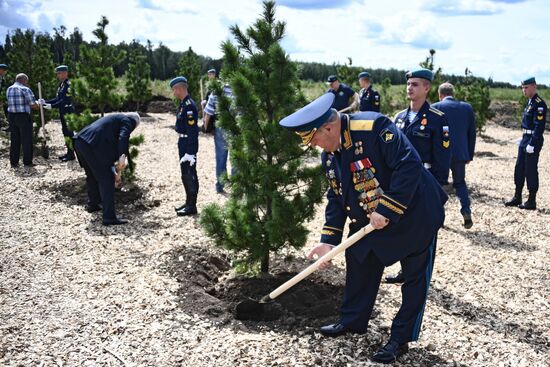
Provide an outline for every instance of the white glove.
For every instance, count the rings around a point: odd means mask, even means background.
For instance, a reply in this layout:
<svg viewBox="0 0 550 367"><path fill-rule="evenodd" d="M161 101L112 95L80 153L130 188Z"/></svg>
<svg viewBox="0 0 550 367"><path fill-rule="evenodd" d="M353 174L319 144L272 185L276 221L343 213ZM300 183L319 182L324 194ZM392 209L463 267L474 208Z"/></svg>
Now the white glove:
<svg viewBox="0 0 550 367"><path fill-rule="evenodd" d="M41 98L37 100L37 103L40 104L44 105L45 104L45 100L42 98Z"/></svg>
<svg viewBox="0 0 550 367"><path fill-rule="evenodd" d="M527 145L526 150L526 152L530 154L534 153L534 146L531 145Z"/></svg>
<svg viewBox="0 0 550 367"><path fill-rule="evenodd" d="M51 104L45 104L44 102L43 107L43 108L48 110L52 108Z"/></svg>
<svg viewBox="0 0 550 367"><path fill-rule="evenodd" d="M186 153L180 160L180 164L182 164L185 162L190 162L190 166L192 166L195 164L196 160L195 156Z"/></svg>

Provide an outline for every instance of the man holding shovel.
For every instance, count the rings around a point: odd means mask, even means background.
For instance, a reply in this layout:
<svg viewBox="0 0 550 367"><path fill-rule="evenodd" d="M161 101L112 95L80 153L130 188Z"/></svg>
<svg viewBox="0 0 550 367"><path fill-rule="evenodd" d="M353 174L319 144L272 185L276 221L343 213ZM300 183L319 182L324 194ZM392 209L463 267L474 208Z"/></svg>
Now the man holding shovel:
<svg viewBox="0 0 550 367"><path fill-rule="evenodd" d="M281 125L300 134L304 145L323 148L322 165L330 184L327 196L326 221L321 232L321 242L309 253L308 257L323 256L341 241L346 218L350 219L350 236L370 223L377 230L359 240L346 251L346 284L339 322L321 328L321 333L327 336L338 336L347 333L365 333L375 301L384 268L398 261L402 262L405 281L402 287L402 305L393 322L390 339L387 344L373 355L372 359L377 362L389 363L408 350L408 342L418 340L431 275L433 250L436 241L438 229L442 226L444 218L443 206L448 198L435 179L423 167L417 152L390 119L376 112L362 112L350 115L342 114L331 108L334 98L333 94L326 94L282 120Z"/></svg>

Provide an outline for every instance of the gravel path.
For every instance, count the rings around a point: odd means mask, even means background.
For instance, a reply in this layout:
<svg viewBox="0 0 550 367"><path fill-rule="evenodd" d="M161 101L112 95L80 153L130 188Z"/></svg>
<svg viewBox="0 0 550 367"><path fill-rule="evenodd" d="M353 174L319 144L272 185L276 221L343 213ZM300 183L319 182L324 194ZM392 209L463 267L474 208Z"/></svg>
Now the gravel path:
<svg viewBox="0 0 550 367"><path fill-rule="evenodd" d="M155 114L145 119L137 130L147 138L139 153L136 186L130 186L117 198L117 212L131 221L129 225L114 228L101 226L101 215L84 212L85 197L82 185L84 174L77 164L35 158L35 169L10 169L5 138L0 146L0 366L370 366L369 356L387 340L389 327L400 301L399 287L382 284L377 306L379 312L366 335L327 339L316 332L317 325L285 332L265 323L257 325L232 319L225 303L203 291L198 280L175 275L168 269L199 267L180 254L203 252L205 256L226 257L202 232L196 218L177 218L173 208L183 200L172 115ZM539 166L541 186L538 199L539 210L529 212L503 207L502 202L513 194L513 169L517 146L513 145L520 132L491 124L478 142L476 159L468 166L467 178L473 198L473 229L463 230L457 197L452 196L447 206L446 227L440 231L436 266L420 342L411 344L412 350L396 366L547 366L550 353L549 261L550 235L550 147L543 148ZM209 202L226 200L215 192L213 136L201 135L198 159L200 183L199 210ZM343 261L339 258L331 269L312 278L343 286ZM60 125L49 124L54 157L63 152ZM305 265L301 252L289 263L274 258L274 269L297 270ZM309 227L313 231L306 247L314 246L324 216L321 206ZM393 274L397 265L386 270ZM232 276L220 270L221 277ZM218 311L208 314L205 309Z"/></svg>

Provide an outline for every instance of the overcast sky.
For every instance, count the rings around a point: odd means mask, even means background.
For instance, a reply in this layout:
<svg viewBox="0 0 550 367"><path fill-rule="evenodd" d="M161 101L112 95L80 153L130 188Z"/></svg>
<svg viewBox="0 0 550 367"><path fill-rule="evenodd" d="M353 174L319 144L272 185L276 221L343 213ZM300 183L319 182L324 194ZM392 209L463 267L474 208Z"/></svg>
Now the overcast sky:
<svg viewBox="0 0 550 367"><path fill-rule="evenodd" d="M350 56L356 66L407 69L416 67L432 47L437 50L436 64L442 67L445 73L462 74L467 66L477 75L517 84L527 76L534 75L539 83L550 84L550 1L536 0L403 0L392 1L354 0L279 0L276 17L287 22L287 33L283 45L294 60L344 63ZM48 31L63 24L70 30L78 26L88 41L92 39L91 32L102 15L106 15L111 22L107 30L111 43L136 39L145 42L148 38L156 45L162 42L173 50L184 51L190 46L198 53L216 58L221 57L220 42L231 37L228 30L230 25L249 26L262 11L262 1L248 0L228 0L224 1L204 0L96 0L92 1L64 0L35 1L30 0L0 0L0 40L9 31L19 27Z"/></svg>

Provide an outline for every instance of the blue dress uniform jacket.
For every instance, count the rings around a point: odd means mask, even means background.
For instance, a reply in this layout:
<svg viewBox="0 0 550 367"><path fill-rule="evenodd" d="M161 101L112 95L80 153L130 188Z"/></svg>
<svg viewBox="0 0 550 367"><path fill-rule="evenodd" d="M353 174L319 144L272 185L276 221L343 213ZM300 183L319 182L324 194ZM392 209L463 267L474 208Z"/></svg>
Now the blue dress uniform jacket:
<svg viewBox="0 0 550 367"><path fill-rule="evenodd" d="M131 132L135 129L136 125L135 121L123 114L112 114L101 118L87 126L77 133L76 138L88 144L92 149L99 164L103 166L112 166L115 161L123 154L129 155L129 139Z"/></svg>
<svg viewBox="0 0 550 367"><path fill-rule="evenodd" d="M381 263L388 266L411 254L420 252L428 246L443 223L444 217L443 204L447 201L447 196L432 176L424 169L417 153L411 144L386 116L373 112L364 112L351 115L342 115L342 148L340 152L322 154L322 161L330 186L327 196L328 202L325 213L326 221L322 231L321 242L336 245L340 243L346 218L351 219L350 230L351 234L368 224L369 219L367 215L375 211L389 219L390 223L384 229L373 232L347 250L358 262L362 262L370 252L374 253Z"/></svg>
<svg viewBox="0 0 550 367"><path fill-rule="evenodd" d="M350 98L355 95L355 91L347 85L343 83L341 83L337 91L334 91L331 87L326 93L334 93L335 97L332 107L339 111L346 108L350 105Z"/></svg>
<svg viewBox="0 0 550 367"><path fill-rule="evenodd" d="M176 116L176 124L175 129L180 135L178 142L179 155L181 159L185 154L196 155L198 151L198 139L199 129L197 124L198 118L198 111L195 103L192 98L188 95L181 102L178 108Z"/></svg>
<svg viewBox="0 0 550 367"><path fill-rule="evenodd" d="M402 130L419 154L422 163L429 165L429 170L441 185L446 185L448 180L448 175L451 155L449 126L443 112L431 107L428 102L425 102L418 112L412 122L408 118L410 107L397 114L394 121L398 128Z"/></svg>
<svg viewBox="0 0 550 367"><path fill-rule="evenodd" d="M530 132L524 134L520 146L524 148L528 145L534 146L536 152L540 152L543 144L543 134L545 129L547 108L545 101L540 98L536 93L529 101L523 113L521 126L523 130L527 130Z"/></svg>
<svg viewBox="0 0 550 367"><path fill-rule="evenodd" d="M442 101L432 104L431 107L443 112L448 123L451 137L452 135L451 154L451 161L469 161L473 160L476 140L476 130L475 115L472 106L468 103L462 101L458 101L452 97L445 97Z"/></svg>
<svg viewBox="0 0 550 367"><path fill-rule="evenodd" d="M54 108L58 108L61 114L70 113L74 112L74 108L72 102L72 98L70 88L71 83L69 79L65 79L59 85L56 97L50 100L46 100L46 103L50 104Z"/></svg>
<svg viewBox="0 0 550 367"><path fill-rule="evenodd" d="M359 110L364 112L369 111L380 112L380 95L377 91L372 89L372 86L370 86L366 89L364 88L360 90L359 94L359 98L360 102Z"/></svg>

